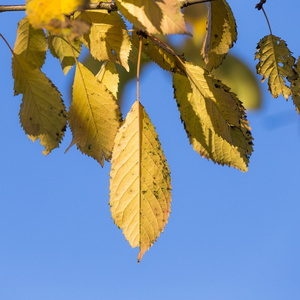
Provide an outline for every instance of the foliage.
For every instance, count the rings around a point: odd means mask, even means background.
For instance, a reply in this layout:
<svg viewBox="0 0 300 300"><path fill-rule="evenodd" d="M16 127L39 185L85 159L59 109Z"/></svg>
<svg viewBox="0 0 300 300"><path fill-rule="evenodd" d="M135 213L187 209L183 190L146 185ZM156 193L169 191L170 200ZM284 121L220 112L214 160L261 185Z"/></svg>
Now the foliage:
<svg viewBox="0 0 300 300"><path fill-rule="evenodd" d="M154 126L139 99L139 75L141 62L153 61L161 68L171 73L173 78L174 94L183 124L190 142L196 152L217 164L231 166L245 172L248 168L249 159L253 150L253 140L243 104L232 90L213 75L212 71L220 66L237 39L237 28L233 12L226 0L203 1L155 0L117 0L113 3L90 1L31 0L26 3L27 16L19 22L12 60L15 95L23 94L20 112L20 122L29 138L34 141L38 139L45 148L45 156L59 146L68 123L74 137L70 146L75 144L81 152L94 158L103 166L105 161L111 161L110 186L110 204L112 217L132 247L140 247L138 262L163 230L169 218L171 199L171 181L169 168ZM270 27L270 33L259 42L255 56L257 60L257 73L263 76L262 81L267 80L270 92L275 99L281 94L287 99L291 96L299 114L300 111L300 80L298 75L300 66L283 40L273 35ZM185 7L206 1L208 8L207 28L201 51L203 61L198 64L188 61L184 55L179 55L169 43L167 34L190 34L186 27L183 12ZM45 60L48 47L53 56L59 59L65 76L73 65L77 65L72 89L73 93L72 102L68 112L58 90L41 70ZM124 71L131 73L137 64L137 99L123 122L118 100L123 79L127 80ZM83 46L87 47L93 59L103 62L95 76L89 66L78 61ZM187 14L187 21L194 23L194 33L198 42L203 24ZM263 1L257 8L264 10ZM126 28L128 23L132 23L132 29Z"/></svg>

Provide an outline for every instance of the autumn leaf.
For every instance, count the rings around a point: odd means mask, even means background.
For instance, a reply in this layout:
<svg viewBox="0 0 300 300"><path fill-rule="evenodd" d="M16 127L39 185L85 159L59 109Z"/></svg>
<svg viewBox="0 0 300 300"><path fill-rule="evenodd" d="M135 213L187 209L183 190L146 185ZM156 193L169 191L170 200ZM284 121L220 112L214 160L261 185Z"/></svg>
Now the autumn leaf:
<svg viewBox="0 0 300 300"><path fill-rule="evenodd" d="M76 69L73 87L73 97L71 106L69 112L69 122L73 135L71 146L76 143L81 152L96 159L102 167L106 158L107 162L111 157L114 139L121 122L121 113L114 97L107 89L103 83L99 82L95 76L85 67L79 62Z"/></svg>
<svg viewBox="0 0 300 300"><path fill-rule="evenodd" d="M293 101L297 111L299 115L300 113L300 75L299 77L300 71L300 57L299 57L295 67L295 72L299 75L295 78L297 79L292 80L291 85L291 92Z"/></svg>
<svg viewBox="0 0 300 300"><path fill-rule="evenodd" d="M89 29L83 24L78 24L74 21L65 16L77 10L81 10L84 5L86 1L84 0L55 0L51 1L45 0L32 0L27 2L26 6L26 10L28 17L29 21L34 28L43 28L57 35L71 36L70 39L74 39L80 36Z"/></svg>
<svg viewBox="0 0 300 300"><path fill-rule="evenodd" d="M185 26L183 15L180 8L180 2L177 0L116 0L116 3L120 11L129 22L130 22L138 29L145 31L150 34L189 34Z"/></svg>
<svg viewBox="0 0 300 300"><path fill-rule="evenodd" d="M20 118L21 124L29 138L34 142L35 140L40 139L40 142L46 149L42 152L46 155L50 153L54 148L58 147L63 137L67 122L66 115L66 111L60 94L53 84L37 67L32 64L24 57L15 53L13 57L12 67L15 95L23 94L23 97L20 112Z"/></svg>
<svg viewBox="0 0 300 300"><path fill-rule="evenodd" d="M140 251L138 257L139 262L145 253L154 242L163 230L169 216L171 199L171 185L170 172L157 135L155 129L143 107L137 100L133 105L122 126L119 130L116 136L112 159L110 186L110 202L112 217L117 226L123 230L123 233L132 247L139 247Z"/></svg>
<svg viewBox="0 0 300 300"><path fill-rule="evenodd" d="M254 58L259 60L256 67L258 74L263 75L262 82L268 78L268 86L270 91L274 98L277 98L281 93L287 100L291 92L290 88L286 84L286 80L289 76L291 80L295 75L293 68L296 59L292 55L285 42L278 37L271 34L266 36L259 42L257 47L257 51Z"/></svg>
<svg viewBox="0 0 300 300"><path fill-rule="evenodd" d="M106 11L86 11L77 16L77 17L91 24L90 32L86 34L81 39L85 46L89 49L92 56L100 61L109 61L121 64L127 71L129 70L128 59L131 47L130 37L126 28L126 26L120 15L116 12L109 13Z"/></svg>
<svg viewBox="0 0 300 300"><path fill-rule="evenodd" d="M106 61L102 64L101 68L97 74L96 73L96 78L105 85L107 89L111 92L116 99L117 99L118 88L119 80L119 74L117 71L114 63Z"/></svg>
<svg viewBox="0 0 300 300"><path fill-rule="evenodd" d="M181 67L178 66L178 60L175 56L175 53L165 44L156 37L154 36L148 35L147 38L143 38L142 43L142 52L147 55L150 59L160 66L163 69L172 72L177 70ZM137 33L133 33L132 38L133 45L137 48L139 43L139 37Z"/></svg>
<svg viewBox="0 0 300 300"><path fill-rule="evenodd" d="M46 57L47 45L47 40L44 31L41 29L36 29L31 26L29 22L27 16L18 23L17 36L16 41L14 47L14 53L22 56L28 59L32 63L40 69L43 65Z"/></svg>
<svg viewBox="0 0 300 300"><path fill-rule="evenodd" d="M177 101L182 120L191 143L195 151L216 163L235 167L243 171L247 171L249 157L253 151L252 146L252 137L250 132L250 128L246 119L245 112L241 102L236 98L235 94L231 93L227 87L213 77L206 71L200 67L189 63L185 63L186 69L186 74L174 73L173 76L174 94Z"/></svg>
<svg viewBox="0 0 300 300"><path fill-rule="evenodd" d="M48 38L49 48L52 55L60 60L61 66L65 76L68 72L76 62L74 55L75 53L75 57L78 58L80 54L81 50L81 41L77 40L70 42L68 41L64 38L60 36L56 36L49 34L48 33ZM71 46L73 48L73 52L71 48Z"/></svg>
<svg viewBox="0 0 300 300"><path fill-rule="evenodd" d="M77 10L85 1L83 0L54 0L50 1L44 0L33 0L31 1L27 1L26 8L27 15L29 20L33 27L38 28L45 28L49 24L51 20L55 19L63 21L65 15L69 14Z"/></svg>
<svg viewBox="0 0 300 300"><path fill-rule="evenodd" d="M214 69L212 68L217 68L222 62L229 50L233 45L237 38L237 33L235 20L231 9L226 0L216 0L208 3L209 11L207 25L207 31L205 39L201 53L207 66L208 71Z"/></svg>

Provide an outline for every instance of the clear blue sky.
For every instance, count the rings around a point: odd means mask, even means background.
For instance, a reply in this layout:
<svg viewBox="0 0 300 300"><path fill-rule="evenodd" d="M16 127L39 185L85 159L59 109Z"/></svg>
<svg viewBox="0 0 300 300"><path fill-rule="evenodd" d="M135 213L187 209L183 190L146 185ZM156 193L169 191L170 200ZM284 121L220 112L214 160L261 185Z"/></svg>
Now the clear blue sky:
<svg viewBox="0 0 300 300"><path fill-rule="evenodd" d="M254 139L254 150L247 173L213 164L195 153L189 143L180 120L173 94L171 79L169 75L155 66L148 67L141 75L141 100L157 129L172 174L172 212L164 232L139 264L135 263L138 249L132 249L112 221L109 209L109 162L103 169L94 160L83 155L74 147L65 155L64 151L72 140L69 129L61 146L46 157L41 154L43 147L28 140L19 124L18 115L21 97L13 97L13 83L11 73L11 54L4 43L0 41L1 58L0 63L1 89L0 114L0 300L83 300L116 299L147 300L153 299L192 300L300 300L300 206L299 185L300 163L300 120L292 104L280 97L275 101L268 93L266 84L263 84L264 100L262 111L248 113ZM233 52L247 62L251 68L255 69L254 54L257 43L269 31L262 13L254 9L256 1L229 0L238 24L238 41ZM273 33L285 39L296 57L300 56L299 23L300 4L295 0L283 3L279 0L269 0L265 6L272 26ZM21 13L0 13L0 31L13 46L16 35L17 22L25 15ZM70 77L65 78L59 70L59 62L51 59L43 69L68 99L68 88ZM127 103L125 113L136 99L135 84L128 87L126 94ZM23 4L23 1L0 1L0 4Z"/></svg>

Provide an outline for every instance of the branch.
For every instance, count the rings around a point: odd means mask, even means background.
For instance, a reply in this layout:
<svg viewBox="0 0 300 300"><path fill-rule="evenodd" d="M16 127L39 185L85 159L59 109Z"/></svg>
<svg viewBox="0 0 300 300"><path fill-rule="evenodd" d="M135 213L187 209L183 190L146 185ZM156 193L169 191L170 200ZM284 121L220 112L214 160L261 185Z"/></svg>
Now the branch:
<svg viewBox="0 0 300 300"><path fill-rule="evenodd" d="M94 10L102 9L105 10L112 11L116 11L118 10L117 5L113 2L100 2L99 4L95 3L91 3L86 6L85 9ZM24 5L0 5L0 12L15 11L24 11L26 10L26 6ZM181 1L181 8L184 8L192 5L197 4L214 1L215 0L185 0Z"/></svg>
<svg viewBox="0 0 300 300"><path fill-rule="evenodd" d="M100 2L99 4L95 3L91 3L86 6L85 9L93 10L102 9L110 11L116 11L118 10L116 4L111 2ZM25 11L26 9L26 5L0 5L0 12L13 11Z"/></svg>
<svg viewBox="0 0 300 300"><path fill-rule="evenodd" d="M266 0L262 0L257 4L256 4L255 8L257 8L259 10L263 9L263 4L266 3Z"/></svg>

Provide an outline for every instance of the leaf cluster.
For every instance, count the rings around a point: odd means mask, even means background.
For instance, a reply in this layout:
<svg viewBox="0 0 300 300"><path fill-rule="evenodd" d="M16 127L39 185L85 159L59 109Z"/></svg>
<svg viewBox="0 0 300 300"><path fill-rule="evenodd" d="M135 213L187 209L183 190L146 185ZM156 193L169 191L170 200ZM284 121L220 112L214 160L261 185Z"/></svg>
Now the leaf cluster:
<svg viewBox="0 0 300 300"><path fill-rule="evenodd" d="M176 52L165 40L163 36L171 34L190 34L185 25L182 7L189 5L175 0L115 0L118 11L86 9L87 3L82 0L55 1L31 0L26 4L27 16L19 22L12 61L15 95L23 94L20 112L21 124L29 138L34 141L38 139L45 148L43 153L47 155L61 143L68 124L73 137L70 147L75 144L82 153L92 157L103 167L105 161L111 161L110 186L110 209L115 223L121 229L132 247L140 247L138 262L163 230L170 214L171 198L171 181L169 168L154 126L140 101L139 96L124 120L118 103L119 81L118 65L129 71L131 66L138 65L138 75L140 62L153 61L161 68L172 74L174 95L188 139L196 152L217 164L230 166L247 172L250 155L253 151L253 140L243 104L229 88L212 74L212 70L218 68L237 39L237 27L233 13L226 0L215 0L208 3L207 31L201 52L204 62L204 67L190 62ZM259 42L255 56L258 60L257 71L268 83L270 91L275 98L281 94L287 99L291 94L298 113L300 104L299 59L296 64L284 41L270 33ZM65 76L75 64L76 66L72 90L72 102L68 111L58 90L42 71L48 48L53 56L58 59ZM103 62L99 71L95 76L89 68L78 60L84 45L94 59ZM125 20L132 24L132 29L127 28Z"/></svg>

